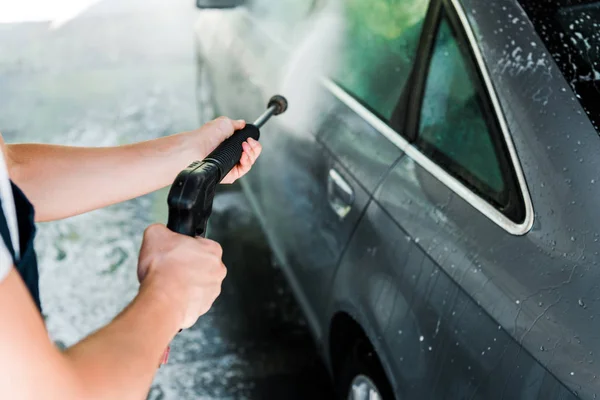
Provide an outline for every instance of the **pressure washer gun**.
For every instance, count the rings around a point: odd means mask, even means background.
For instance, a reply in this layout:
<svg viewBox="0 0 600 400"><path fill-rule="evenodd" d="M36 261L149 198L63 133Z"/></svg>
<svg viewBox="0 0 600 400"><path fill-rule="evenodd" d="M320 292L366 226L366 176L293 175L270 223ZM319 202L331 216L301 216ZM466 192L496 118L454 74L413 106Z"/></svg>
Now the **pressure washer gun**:
<svg viewBox="0 0 600 400"><path fill-rule="evenodd" d="M170 190L168 197L169 214L167 227L172 231L192 237L205 236L207 223L211 213L216 186L240 160L243 150L241 144L249 138L258 140L260 135L260 128L273 116L285 112L287 108L287 101L283 96L277 95L270 99L267 110L252 124L248 124L242 129L237 131L229 138L224 141L210 154L202 161L196 161L191 164L177 176Z"/></svg>
<svg viewBox="0 0 600 400"><path fill-rule="evenodd" d="M242 129L237 131L222 143L202 161L196 161L191 164L177 176L169 192L168 199L169 212L167 227L172 231L192 237L205 236L208 220L211 214L217 184L222 180L239 161L243 152L242 145L249 137L259 141L260 129L272 116L281 114L287 110L287 101L283 96L275 95L269 101L267 110L252 124L248 124ZM166 364L169 356L170 348L167 348L161 361L161 365Z"/></svg>

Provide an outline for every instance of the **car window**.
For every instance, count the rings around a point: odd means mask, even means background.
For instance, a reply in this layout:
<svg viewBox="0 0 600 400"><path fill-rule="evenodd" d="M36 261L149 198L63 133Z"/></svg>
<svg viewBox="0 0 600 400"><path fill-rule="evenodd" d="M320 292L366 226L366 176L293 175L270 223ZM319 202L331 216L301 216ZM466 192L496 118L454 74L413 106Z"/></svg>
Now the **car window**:
<svg viewBox="0 0 600 400"><path fill-rule="evenodd" d="M345 26L345 31L333 78L341 86L385 121L389 120L410 74L412 65L415 59L422 26L430 0L343 0L343 11Z"/></svg>
<svg viewBox="0 0 600 400"><path fill-rule="evenodd" d="M445 15L441 20L435 39L424 89L416 146L440 166L484 198L501 208L507 205L508 197L508 187L505 176L511 174L503 172L498 146L494 145L492 128L495 120L484 112L482 97L479 93L477 82L478 76L472 72L468 52L462 48Z"/></svg>

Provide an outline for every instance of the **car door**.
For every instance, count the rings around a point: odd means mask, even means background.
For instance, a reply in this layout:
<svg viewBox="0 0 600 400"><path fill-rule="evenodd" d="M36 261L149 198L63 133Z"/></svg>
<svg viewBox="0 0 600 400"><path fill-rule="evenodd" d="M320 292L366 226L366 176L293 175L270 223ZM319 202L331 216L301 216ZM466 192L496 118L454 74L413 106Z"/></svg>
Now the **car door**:
<svg viewBox="0 0 600 400"><path fill-rule="evenodd" d="M486 86L483 67L472 54L476 49L468 39L468 26L460 16L463 11L454 1L433 1L419 52L409 96L411 100L404 124L404 141L399 144L406 152L383 181L353 236L339 268L335 283L334 302L344 304L354 297L353 313L362 319L399 398L575 398L572 394L529 353L523 350L513 331L505 330L505 319L491 318L490 311L508 317L520 304L509 299L507 287L518 291L518 284L507 275L501 259L509 251L519 254L522 237L531 227L531 207L509 136L498 126L501 116L491 102L493 88ZM372 265L378 266L374 274L365 271ZM364 253L359 246L377 250Z"/></svg>
<svg viewBox="0 0 600 400"><path fill-rule="evenodd" d="M261 131L261 142L265 150L251 172L242 182L249 199L257 211L270 243L302 306L313 331L320 339L331 280L343 250L368 200L367 192L316 138L319 132L325 130L340 129L330 117L330 111L338 100L321 85L319 70L309 71L299 61L316 42L323 48L321 27L332 21L328 16L319 20L318 10L308 6L312 3L302 0L290 0L265 7L258 3L245 10L233 11L227 18L234 20L226 25L235 29L235 36L227 42L227 57L211 60L216 104L219 112L251 121L264 111L271 95L280 93L288 98L289 108L286 113L271 120ZM309 14L318 20L309 21L310 26L304 25Z"/></svg>

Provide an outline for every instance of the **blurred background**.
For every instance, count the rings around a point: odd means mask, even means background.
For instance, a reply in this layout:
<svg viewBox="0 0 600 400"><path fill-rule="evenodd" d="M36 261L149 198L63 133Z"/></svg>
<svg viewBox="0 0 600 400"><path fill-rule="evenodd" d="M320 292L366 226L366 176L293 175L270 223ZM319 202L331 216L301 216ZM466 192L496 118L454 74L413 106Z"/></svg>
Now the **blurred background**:
<svg viewBox="0 0 600 400"><path fill-rule="evenodd" d="M18 1L0 0L0 130L7 142L36 142L88 146L110 146L144 140L195 128L199 125L195 97L195 71L192 28L198 13L192 0L22 0ZM229 272L222 294L212 310L194 328L180 334L173 343L170 364L158 370L149 399L273 399L332 398L327 375L319 360L301 314L268 248L242 193L234 186L223 188L217 197L210 228L212 237L222 243ZM66 220L40 225L36 245L40 261L42 303L50 336L61 347L69 346L108 322L133 298L137 291L136 266L142 232L149 223L167 221L166 189L135 200Z"/></svg>

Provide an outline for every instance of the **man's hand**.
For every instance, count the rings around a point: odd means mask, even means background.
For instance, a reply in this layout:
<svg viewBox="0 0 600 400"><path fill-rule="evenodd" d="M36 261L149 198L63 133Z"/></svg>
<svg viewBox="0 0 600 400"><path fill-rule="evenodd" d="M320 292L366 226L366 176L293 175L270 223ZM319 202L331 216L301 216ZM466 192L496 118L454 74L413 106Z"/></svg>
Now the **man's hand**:
<svg viewBox="0 0 600 400"><path fill-rule="evenodd" d="M209 310L215 300L220 294L222 282L226 275L226 269L221 259L222 249L218 243L204 238L192 238L172 232L163 225L155 224L148 227L145 232L139 258L138 271L138 277L141 283L141 291L152 291L173 305L175 313L179 313L182 322L180 328L189 328L196 322L198 318Z"/></svg>
<svg viewBox="0 0 600 400"><path fill-rule="evenodd" d="M198 144L191 148L197 148L196 159L202 159L212 152L219 145L236 131L244 128L247 123L243 120L232 120L226 117L221 117L209 122L197 130L186 133L190 140ZM228 174L222 181L222 183L229 184L234 182L243 176L249 171L261 152L262 148L259 142L250 138L242 144L243 152L240 161Z"/></svg>
<svg viewBox="0 0 600 400"><path fill-rule="evenodd" d="M69 217L143 195L171 184L177 175L191 163L203 159L236 131L245 127L245 121L220 117L195 130L138 143L115 147L88 148L37 144L16 144L4 146L0 135L0 148L4 151L11 179L23 190L35 207L37 221L49 221ZM249 140L243 144L243 152L240 161L223 180L223 183L232 183L248 172L261 152L261 146L257 141Z"/></svg>

